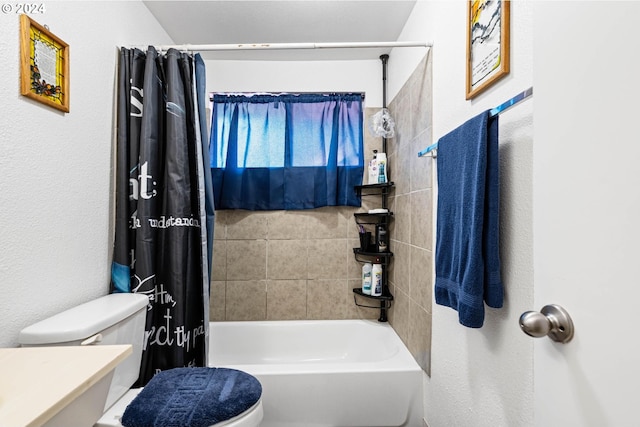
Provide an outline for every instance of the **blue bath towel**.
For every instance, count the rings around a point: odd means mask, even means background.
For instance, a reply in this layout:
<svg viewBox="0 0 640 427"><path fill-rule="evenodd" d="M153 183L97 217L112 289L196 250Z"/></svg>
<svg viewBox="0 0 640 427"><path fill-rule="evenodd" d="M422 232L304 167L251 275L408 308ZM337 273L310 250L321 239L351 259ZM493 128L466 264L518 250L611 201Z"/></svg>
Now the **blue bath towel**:
<svg viewBox="0 0 640 427"><path fill-rule="evenodd" d="M261 397L262 389L260 382L250 374L238 370L223 368L176 368L157 373L125 410L121 422L124 427L206 427L232 418L241 414L255 405Z"/></svg>
<svg viewBox="0 0 640 427"><path fill-rule="evenodd" d="M498 147L498 116L491 118L487 110L441 138L438 142L437 165L438 192L437 215L435 300L437 304L450 307L458 311L459 322L463 325L474 328L482 327L484 320L484 303L491 307L500 308L503 303L503 286L500 274L499 243L499 170Z"/></svg>

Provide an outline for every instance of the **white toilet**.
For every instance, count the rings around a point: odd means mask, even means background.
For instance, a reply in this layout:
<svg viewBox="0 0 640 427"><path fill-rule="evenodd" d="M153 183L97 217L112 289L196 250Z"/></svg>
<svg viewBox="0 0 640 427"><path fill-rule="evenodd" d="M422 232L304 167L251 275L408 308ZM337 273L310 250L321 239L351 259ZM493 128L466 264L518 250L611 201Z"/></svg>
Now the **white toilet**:
<svg viewBox="0 0 640 427"><path fill-rule="evenodd" d="M143 389L130 389L138 377L141 360L148 300L146 295L129 293L127 294L111 294L86 303L63 312L23 329L20 334L19 341L22 346L114 345L121 344L132 344L134 353L126 359L116 368L104 406L105 411L94 427L122 427L120 420L126 408ZM233 418L214 424L214 427L258 427L263 417L262 402L260 398L251 408Z"/></svg>

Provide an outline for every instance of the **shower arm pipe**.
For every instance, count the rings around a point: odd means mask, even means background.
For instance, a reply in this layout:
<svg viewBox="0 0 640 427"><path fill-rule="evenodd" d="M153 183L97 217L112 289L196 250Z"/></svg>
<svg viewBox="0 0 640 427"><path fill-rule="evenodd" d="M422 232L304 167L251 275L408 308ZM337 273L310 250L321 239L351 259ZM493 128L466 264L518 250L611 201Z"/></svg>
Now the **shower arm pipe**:
<svg viewBox="0 0 640 427"><path fill-rule="evenodd" d="M154 46L159 50L166 51L172 48L183 51L201 52L208 51L268 50L321 49L337 49L360 48L385 48L408 47L432 47L434 43L426 41L398 41L394 42L350 42L328 43L259 43L237 44L194 44L172 45L166 45Z"/></svg>

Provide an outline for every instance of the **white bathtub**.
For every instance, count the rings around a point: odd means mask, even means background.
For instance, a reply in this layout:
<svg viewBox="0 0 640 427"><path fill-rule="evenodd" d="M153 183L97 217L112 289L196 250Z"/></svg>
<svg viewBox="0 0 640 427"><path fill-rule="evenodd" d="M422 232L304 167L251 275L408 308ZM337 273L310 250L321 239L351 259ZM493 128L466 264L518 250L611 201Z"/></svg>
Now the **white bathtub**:
<svg viewBox="0 0 640 427"><path fill-rule="evenodd" d="M389 426L422 427L422 377L420 368L395 332L389 324L363 320L324 320L310 321L211 322L209 364L218 367L230 367L250 373L259 379L263 387L264 420L260 427L338 427L357 426L364 427Z"/></svg>

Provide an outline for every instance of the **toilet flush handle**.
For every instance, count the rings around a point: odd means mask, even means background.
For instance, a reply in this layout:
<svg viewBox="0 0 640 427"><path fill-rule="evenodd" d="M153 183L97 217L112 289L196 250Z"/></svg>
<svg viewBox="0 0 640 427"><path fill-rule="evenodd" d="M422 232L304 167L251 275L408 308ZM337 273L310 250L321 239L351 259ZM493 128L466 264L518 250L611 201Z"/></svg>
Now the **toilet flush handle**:
<svg viewBox="0 0 640 427"><path fill-rule="evenodd" d="M102 336L99 332L98 334L92 336L81 342L80 345L83 346L91 345L100 343L102 340Z"/></svg>

